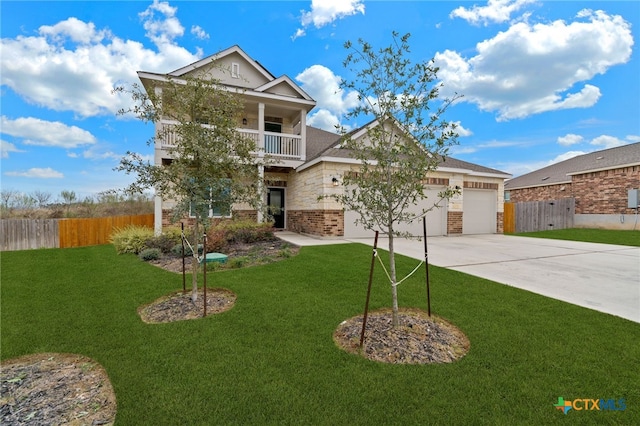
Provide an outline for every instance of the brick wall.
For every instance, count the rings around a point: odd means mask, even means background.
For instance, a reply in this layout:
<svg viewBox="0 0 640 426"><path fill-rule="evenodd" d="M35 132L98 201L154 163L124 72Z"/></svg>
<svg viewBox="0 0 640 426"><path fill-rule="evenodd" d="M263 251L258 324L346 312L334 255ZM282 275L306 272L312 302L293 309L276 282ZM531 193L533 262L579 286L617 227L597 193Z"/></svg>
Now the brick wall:
<svg viewBox="0 0 640 426"><path fill-rule="evenodd" d="M616 214L629 213L633 210L627 208L628 189L640 188L640 166L633 166L624 168L581 174L572 176L572 184L559 184L539 187L509 190L510 196L510 202L516 203L521 202L550 200L575 197L575 214Z"/></svg>
<svg viewBox="0 0 640 426"><path fill-rule="evenodd" d="M193 225L195 218L184 217L179 221L172 223L172 211L169 209L162 209L162 228L173 226L178 226L182 223L184 223L186 229ZM238 220L252 220L257 221L257 212L254 210L234 210L232 214L232 218ZM210 223L214 226L222 221L232 219L226 218L212 218Z"/></svg>
<svg viewBox="0 0 640 426"><path fill-rule="evenodd" d="M458 212L448 211L447 214L447 234L449 235L462 234L463 222L463 212Z"/></svg>
<svg viewBox="0 0 640 426"><path fill-rule="evenodd" d="M623 168L583 174L573 176L573 192L576 200L575 211L576 214L619 214L632 212L633 209L627 209L628 189L638 188L640 185L640 166L634 166Z"/></svg>
<svg viewBox="0 0 640 426"><path fill-rule="evenodd" d="M566 184L560 184L538 187L509 190L510 196L510 202L516 203L521 202L539 201L550 200L573 197L572 188L572 184L568 183Z"/></svg>
<svg viewBox="0 0 640 426"><path fill-rule="evenodd" d="M333 237L344 236L344 210L287 210L287 229L294 232L304 233L314 235L325 237Z"/></svg>

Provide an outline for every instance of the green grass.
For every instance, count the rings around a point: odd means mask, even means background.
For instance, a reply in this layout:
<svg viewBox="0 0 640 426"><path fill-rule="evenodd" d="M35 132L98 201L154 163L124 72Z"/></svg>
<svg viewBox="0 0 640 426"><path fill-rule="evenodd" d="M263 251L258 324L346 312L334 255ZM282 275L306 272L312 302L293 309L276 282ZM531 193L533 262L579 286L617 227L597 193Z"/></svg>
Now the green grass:
<svg viewBox="0 0 640 426"><path fill-rule="evenodd" d="M542 238L565 240L589 242L620 245L635 246L640 246L640 230L611 230L599 229L577 228L554 230L523 233L507 234L509 235Z"/></svg>
<svg viewBox="0 0 640 426"><path fill-rule="evenodd" d="M457 325L471 340L470 352L457 363L438 365L388 365L375 363L336 348L331 335L340 322L363 311L371 249L359 244L303 247L297 256L269 265L208 274L208 285L230 288L238 295L236 305L230 311L203 319L165 324L143 324L135 309L181 287L181 276L148 265L133 255L116 255L113 246L1 253L1 359L39 352L66 352L90 356L107 370L117 395L117 425L306 424L346 425L479 424L640 424L640 324L435 266L431 269L432 311ZM552 407L560 396L567 400L582 398L626 399L625 411L570 411L566 416ZM416 274L399 286L400 306L425 307L424 275ZM390 306L390 289L378 269L372 292L371 309ZM410 272L417 261L399 258L399 274Z"/></svg>

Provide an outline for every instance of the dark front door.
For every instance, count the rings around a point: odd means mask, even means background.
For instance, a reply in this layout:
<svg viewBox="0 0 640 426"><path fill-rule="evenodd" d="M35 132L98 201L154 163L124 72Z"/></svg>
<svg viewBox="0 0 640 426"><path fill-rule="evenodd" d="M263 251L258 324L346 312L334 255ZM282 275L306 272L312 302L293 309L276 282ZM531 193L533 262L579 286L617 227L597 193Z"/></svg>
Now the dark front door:
<svg viewBox="0 0 640 426"><path fill-rule="evenodd" d="M274 227L282 230L285 226L285 205L284 188L268 188L268 199L267 201L268 205L269 213L273 218L274 222Z"/></svg>

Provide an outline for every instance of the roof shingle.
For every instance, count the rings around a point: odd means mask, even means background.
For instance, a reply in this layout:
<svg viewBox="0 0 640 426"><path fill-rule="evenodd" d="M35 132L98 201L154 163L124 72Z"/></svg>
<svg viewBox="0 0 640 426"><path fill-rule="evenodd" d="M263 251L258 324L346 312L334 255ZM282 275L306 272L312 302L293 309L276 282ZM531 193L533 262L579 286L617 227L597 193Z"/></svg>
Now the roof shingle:
<svg viewBox="0 0 640 426"><path fill-rule="evenodd" d="M640 165L640 143L636 143L598 151L574 157L569 159L534 171L509 180L505 182L505 189L516 189L539 186L545 186L571 182L571 175L593 171L612 169L632 165Z"/></svg>

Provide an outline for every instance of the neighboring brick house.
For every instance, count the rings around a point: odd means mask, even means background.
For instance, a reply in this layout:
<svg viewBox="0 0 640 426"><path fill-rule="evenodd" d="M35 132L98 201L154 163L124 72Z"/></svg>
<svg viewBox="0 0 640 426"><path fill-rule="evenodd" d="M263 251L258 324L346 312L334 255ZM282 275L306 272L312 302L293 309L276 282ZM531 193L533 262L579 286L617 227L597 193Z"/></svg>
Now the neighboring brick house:
<svg viewBox="0 0 640 426"><path fill-rule="evenodd" d="M239 89L238 94L245 102L244 115L238 124L238 131L255 139L260 151L275 160L261 170L267 190L265 204L277 208L274 217L275 227L323 237L358 237L372 234L354 225L354 212L345 211L341 205L327 196L344 190L341 184L343 176L357 168L359 163L345 150L339 147L339 135L306 125L307 115L315 106L316 102L287 76L276 77L236 45L219 53L165 75L139 71L138 76L147 91L161 91L162 82L169 77L182 77L199 70L209 69L215 78L232 90ZM430 201L441 191L448 186L461 188L461 193L428 214L428 234L433 235L492 233L503 233L503 205L504 181L510 174L448 157L435 171L425 178ZM173 205L171 201L156 197L156 232L169 224L169 213ZM155 143L155 165L170 160L167 150L172 141L160 140ZM259 213L234 206L232 216L260 220ZM366 137L367 127L365 126L350 133L354 139ZM404 230L421 235L421 224L417 223ZM161 128L172 123L160 122L156 125Z"/></svg>
<svg viewBox="0 0 640 426"><path fill-rule="evenodd" d="M635 223L637 210L628 207L628 190L640 188L640 142L578 156L509 180L505 184L505 200L512 202L541 201L568 198L575 198L575 207L574 226L619 229L633 229Z"/></svg>

